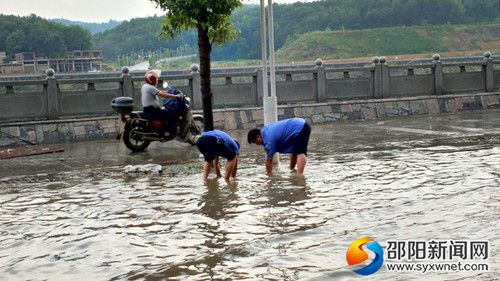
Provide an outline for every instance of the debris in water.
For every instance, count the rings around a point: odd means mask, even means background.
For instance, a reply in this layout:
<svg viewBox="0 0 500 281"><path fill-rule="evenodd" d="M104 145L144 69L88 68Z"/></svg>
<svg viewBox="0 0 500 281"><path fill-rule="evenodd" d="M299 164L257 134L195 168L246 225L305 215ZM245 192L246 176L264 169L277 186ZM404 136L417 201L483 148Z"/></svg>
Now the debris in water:
<svg viewBox="0 0 500 281"><path fill-rule="evenodd" d="M11 158L28 156L42 154L46 154L59 152L63 152L64 148L60 146L30 146L28 147L23 147L11 148L3 150L0 150L0 159L4 159Z"/></svg>
<svg viewBox="0 0 500 281"><path fill-rule="evenodd" d="M128 165L124 167L125 174L126 173L144 173L161 174L163 171L162 166L157 164L146 164L142 165Z"/></svg>

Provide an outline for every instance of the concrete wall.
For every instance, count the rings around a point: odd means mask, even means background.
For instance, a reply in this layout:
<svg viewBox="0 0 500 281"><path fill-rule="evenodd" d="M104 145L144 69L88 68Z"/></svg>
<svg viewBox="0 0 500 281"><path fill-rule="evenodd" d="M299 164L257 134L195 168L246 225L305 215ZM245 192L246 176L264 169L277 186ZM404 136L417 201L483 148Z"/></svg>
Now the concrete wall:
<svg viewBox="0 0 500 281"><path fill-rule="evenodd" d="M359 100L343 101L293 105L282 105L278 107L279 120L294 117L302 117L312 124L317 124L347 120L353 121L358 120L369 120L409 116L433 115L451 113L459 113L463 111L478 110L500 110L500 92L493 93L429 96ZM117 117L95 117L97 118L57 120L11 123L0 125L0 146L25 145L19 138L39 144L43 144L114 138L124 125ZM249 129L264 125L262 107L248 107L245 108L214 109L214 126L221 130Z"/></svg>
<svg viewBox="0 0 500 281"><path fill-rule="evenodd" d="M477 92L491 92L500 89L500 70L495 70L500 64L488 51L481 60L456 60L452 62L443 62L438 54L430 61L406 64L387 62L384 57L374 58L371 64L348 66L323 65L322 60L316 60L314 65L302 65L289 68L279 67L276 73L278 78L277 85L278 103L282 105L346 100L429 95L455 94ZM131 75L125 67L121 75L102 73L91 75L54 76L54 71L49 69L46 77L35 76L10 80L0 79L0 123L20 121L51 120L75 117L83 118L93 116L110 116L115 114L110 107L110 101L116 96L130 96L134 98L138 110L141 108L140 99L140 88L143 82L142 75ZM262 106L262 70L243 68L238 71L231 69L214 71L212 84L214 97L214 108ZM164 75L160 78L175 82L173 86L183 91L192 98L194 109L201 109L200 75L197 66L193 66L190 73L181 73ZM38 86L40 90L29 93L26 87Z"/></svg>

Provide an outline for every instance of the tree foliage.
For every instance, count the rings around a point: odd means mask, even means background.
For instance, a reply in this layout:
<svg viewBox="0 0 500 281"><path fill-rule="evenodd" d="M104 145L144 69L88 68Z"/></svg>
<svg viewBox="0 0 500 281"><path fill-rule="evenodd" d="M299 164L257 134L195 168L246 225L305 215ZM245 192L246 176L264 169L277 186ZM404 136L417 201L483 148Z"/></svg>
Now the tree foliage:
<svg viewBox="0 0 500 281"><path fill-rule="evenodd" d="M191 29L196 29L201 28L207 31L209 37L213 43L220 44L235 38L237 33L233 26L231 19L231 13L237 8L242 7L241 0L226 0L222 1L204 0L186 0L182 1L174 0L150 0L168 12L163 20L162 29L162 34L171 38L181 34L181 32Z"/></svg>
<svg viewBox="0 0 500 281"><path fill-rule="evenodd" d="M241 0L226 0L222 1L206 0L150 0L167 12L162 24L162 33L168 38L174 37L184 31L191 29L196 29L197 31L200 66L201 87L204 121L204 126L207 131L213 130L212 97L210 75L211 77L211 65L210 59L213 43L220 45L225 42L234 38L237 34L232 24L231 17L233 10L242 6Z"/></svg>
<svg viewBox="0 0 500 281"><path fill-rule="evenodd" d="M90 32L77 26L65 26L61 24L48 21L35 15L31 15L26 17L21 17L4 15L0 15L0 51L5 51L10 58L13 58L15 53L26 52L33 52L39 57L61 57L74 50L82 50L91 49L92 45Z"/></svg>

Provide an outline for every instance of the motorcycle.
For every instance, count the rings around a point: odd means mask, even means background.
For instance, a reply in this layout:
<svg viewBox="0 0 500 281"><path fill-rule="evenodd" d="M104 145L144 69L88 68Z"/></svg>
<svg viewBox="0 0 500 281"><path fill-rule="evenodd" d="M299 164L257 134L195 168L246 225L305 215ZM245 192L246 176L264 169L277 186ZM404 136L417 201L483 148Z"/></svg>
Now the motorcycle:
<svg viewBox="0 0 500 281"><path fill-rule="evenodd" d="M152 120L142 111L133 111L134 105L133 98L129 97L119 97L112 100L111 105L114 111L121 115L121 121L125 123L123 133L118 135L117 140L122 136L124 144L127 148L135 152L143 151L154 141L166 142L175 138L167 134L164 129L164 122L169 122L164 120ZM177 102L182 102L185 109L179 115L177 122L177 135L176 139L187 142L192 145L196 144L197 137L203 132L203 116L198 114L193 114L190 109L191 99L178 90L170 89L168 83L164 81L163 87L169 89L168 92L174 94L184 96Z"/></svg>

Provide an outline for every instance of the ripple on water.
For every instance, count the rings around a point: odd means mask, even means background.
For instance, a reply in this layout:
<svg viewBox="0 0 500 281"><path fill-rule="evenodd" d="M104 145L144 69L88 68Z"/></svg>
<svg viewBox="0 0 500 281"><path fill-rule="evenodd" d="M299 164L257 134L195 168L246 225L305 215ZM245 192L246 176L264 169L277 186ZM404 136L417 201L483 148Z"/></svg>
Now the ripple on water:
<svg viewBox="0 0 500 281"><path fill-rule="evenodd" d="M306 180L296 179L287 172L287 158L283 156L280 171L273 177L264 176L260 156L254 161L242 161L238 181L227 184L221 180L212 180L204 187L199 174L192 172L194 164L188 163L190 172L175 174L182 166L172 168L160 176L142 175L136 176L124 175L119 168L75 173L47 174L19 178L3 179L0 183L0 274L7 280L29 279L35 277L42 279L74 279L80 276L97 280L146 279L159 280L169 276L184 280L223 279L271 279L300 280L351 279L355 275L346 267L344 259L346 249L353 240L361 236L373 236L383 242L389 239L487 239L494 245L499 242L498 225L499 148L495 146L418 146L406 145L394 150L395 143L381 147L358 147L354 150L334 151L326 144L311 151ZM449 275L431 275L435 279L454 279L458 278L491 279L492 275L456 273ZM396 276L402 280L423 279L430 276L403 274ZM383 269L376 278L390 278L395 277ZM491 257L498 253L492 247Z"/></svg>

